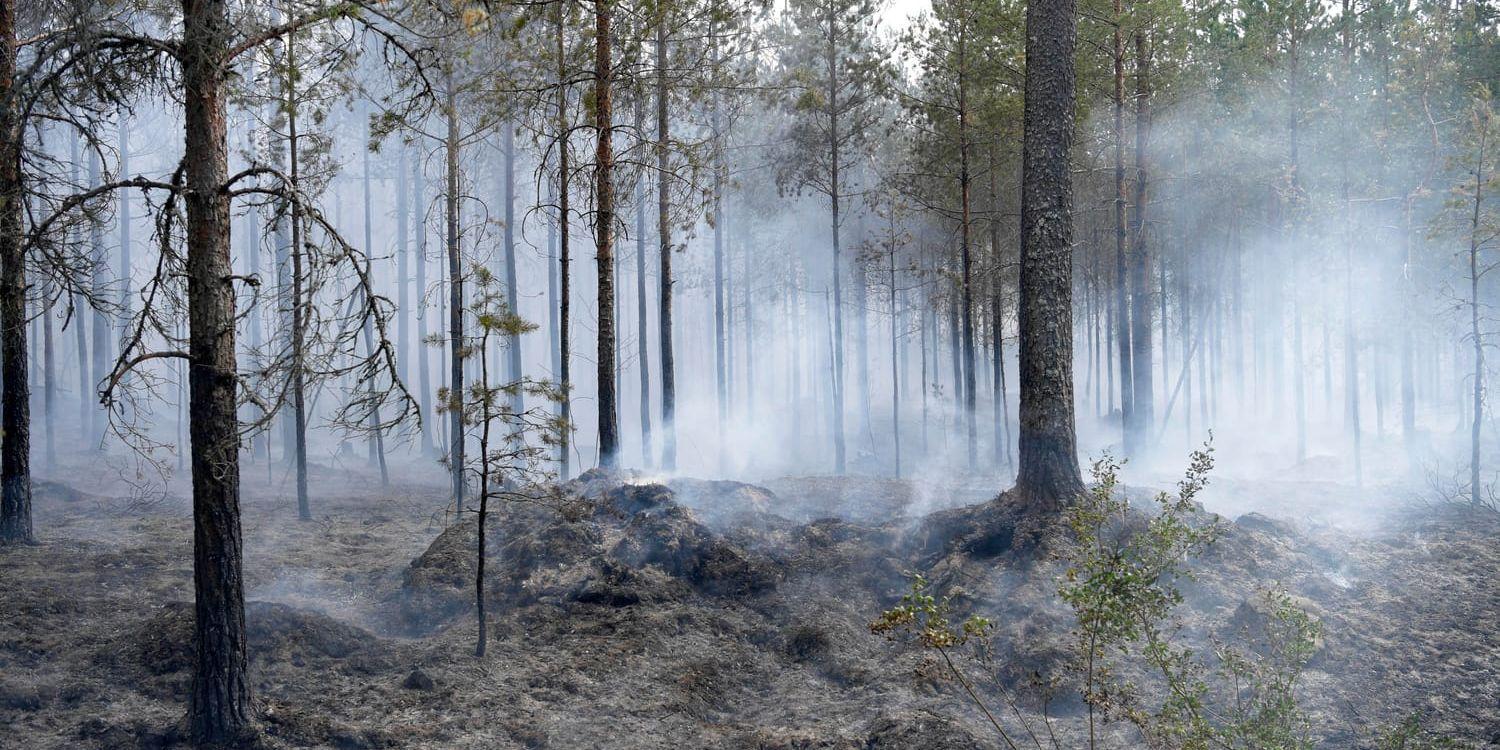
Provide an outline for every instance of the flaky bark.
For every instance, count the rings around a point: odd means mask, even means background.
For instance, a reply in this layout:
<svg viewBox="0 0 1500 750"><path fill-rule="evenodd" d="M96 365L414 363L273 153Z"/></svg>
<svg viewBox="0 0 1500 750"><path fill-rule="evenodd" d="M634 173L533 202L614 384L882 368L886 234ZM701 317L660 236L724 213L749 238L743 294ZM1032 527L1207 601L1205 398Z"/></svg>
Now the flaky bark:
<svg viewBox="0 0 1500 750"><path fill-rule="evenodd" d="M190 694L189 725L194 744L234 744L250 726L250 691L247 679L239 499L238 428L236 402L235 299L230 254L230 205L227 190L226 69L229 29L225 0L183 0L182 64L185 123L185 187L189 342L190 430L194 516L195 666Z"/></svg>
<svg viewBox="0 0 1500 750"><path fill-rule="evenodd" d="M0 381L5 385L0 400L0 428L4 431L0 449L0 543L28 543L33 541L31 507L29 382L25 298L25 271L23 237L23 191L21 172L21 123L14 90L17 59L14 0L0 0Z"/></svg>
<svg viewBox="0 0 1500 750"><path fill-rule="evenodd" d="M1020 419L1018 492L1038 507L1055 507L1070 502L1083 488L1077 462L1072 379L1072 199L1070 149L1074 132L1075 76L1073 59L1076 21L1074 0L1037 0L1027 5L1027 30L1023 151L1022 230L1020 300Z"/></svg>
<svg viewBox="0 0 1500 750"><path fill-rule="evenodd" d="M670 219L670 183L668 142L670 137L668 112L669 104L666 72L667 58L664 10L657 9L655 46L656 62L657 189L659 269L659 316L658 325L662 386L662 422L663 440L662 469L673 471L676 465L675 398L675 365L673 343L672 289L672 245Z"/></svg>
<svg viewBox="0 0 1500 750"><path fill-rule="evenodd" d="M598 288L597 382L599 449L600 466L612 467L616 464L618 451L618 432L615 385L615 338L613 264L613 238L615 215L613 175L611 19L611 0L595 0L595 85L594 104L596 139L595 187L596 195L596 257Z"/></svg>

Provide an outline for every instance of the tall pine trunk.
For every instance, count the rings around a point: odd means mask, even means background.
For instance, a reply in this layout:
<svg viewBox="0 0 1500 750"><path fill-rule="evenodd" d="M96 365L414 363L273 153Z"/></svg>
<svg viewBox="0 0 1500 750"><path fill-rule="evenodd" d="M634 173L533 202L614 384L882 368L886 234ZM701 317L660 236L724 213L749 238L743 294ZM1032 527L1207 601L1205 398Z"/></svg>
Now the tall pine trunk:
<svg viewBox="0 0 1500 750"><path fill-rule="evenodd" d="M519 315L516 251L514 232L515 218L515 168L516 150L514 138L516 126L512 123L505 123L503 138L504 161L503 208L503 245L505 256L504 264L506 303L512 313ZM519 382L522 378L521 342L519 332L513 329L506 333L505 341L507 360L505 377L509 383ZM524 411L524 396L521 389L515 387L509 394L511 412L518 415Z"/></svg>
<svg viewBox="0 0 1500 750"><path fill-rule="evenodd" d="M675 363L673 345L672 295L673 291L669 169L669 94L667 86L667 51L665 10L658 7L655 22L656 108L657 206L659 269L659 287L658 334L661 365L663 453L661 467L669 472L676 469L675 387Z"/></svg>
<svg viewBox="0 0 1500 750"><path fill-rule="evenodd" d="M415 238L415 279L417 294L416 324L417 328L417 348L416 359L420 386L419 407L421 418L421 441L423 454L431 456L436 452L432 437L435 417L432 408L433 389L427 339L427 325L428 265L425 182L424 155L419 151L412 163L412 221Z"/></svg>
<svg viewBox="0 0 1500 750"><path fill-rule="evenodd" d="M1123 8L1121 0L1113 0L1114 26L1112 37L1113 89L1112 135L1114 175L1113 181L1114 277L1112 311L1115 328L1114 339L1118 349L1118 359L1122 422L1122 442L1126 456L1133 455L1136 440L1131 331L1131 316L1128 307L1128 284L1126 210L1127 192L1125 175L1123 118L1125 93L1124 86L1124 66L1125 58L1122 23Z"/></svg>
<svg viewBox="0 0 1500 750"><path fill-rule="evenodd" d="M445 106L446 131L445 148L445 239L448 281L449 349L450 375L446 408L449 421L449 457L451 476L451 490L456 514L462 512L464 496L464 434L462 414L462 403L465 386L464 375L465 338L463 324L463 282L460 252L459 217L460 161L460 123L454 83L449 73Z"/></svg>
<svg viewBox="0 0 1500 750"><path fill-rule="evenodd" d="M0 0L0 382L4 386L0 396L0 430L4 430L0 447L0 543L29 543L33 541L30 459L30 390L28 380L27 321L23 215L24 193L21 168L22 120L14 89L17 64L16 21L14 0Z"/></svg>
<svg viewBox="0 0 1500 750"><path fill-rule="evenodd" d="M644 177L638 172L633 189L636 209L635 224L636 326L640 392L639 401L639 414L641 433L641 454L643 467L649 467L653 462L653 452L651 428L651 381L650 377L646 271L646 194ZM646 96L643 90L637 92L635 99L635 131L644 135Z"/></svg>
<svg viewBox="0 0 1500 750"><path fill-rule="evenodd" d="M1150 104L1149 52L1143 33L1137 33L1135 40L1138 60L1136 100L1134 209L1130 230L1134 243L1129 272L1130 290L1129 333L1131 377L1131 411L1134 455L1144 455L1149 449L1154 429L1154 397L1152 323L1151 255L1146 220L1149 196L1149 145L1151 121ZM1165 372L1165 348L1163 354L1163 368ZM1162 324L1165 331L1166 321L1163 315Z"/></svg>
<svg viewBox="0 0 1500 750"><path fill-rule="evenodd" d="M570 473L570 445L573 432L571 424L570 257L570 216L569 212L570 182L569 134L567 112L567 78L565 46L565 4L559 3L556 9L555 38L559 84L557 110L559 162L558 191L560 246L558 268L560 277L559 298L559 374L561 398L560 414L563 425L559 447L560 478L567 479Z"/></svg>
<svg viewBox="0 0 1500 750"><path fill-rule="evenodd" d="M194 745L233 744L249 728L251 711L246 656L239 496L238 427L236 400L235 298L230 257L230 203L227 191L226 60L230 30L225 0L183 0L183 29L180 46L185 124L184 160L189 341L190 430L194 520L195 663L190 691L189 728Z"/></svg>
<svg viewBox="0 0 1500 750"><path fill-rule="evenodd" d="M291 444L295 469L295 478L299 519L304 521L311 520L307 464L307 423L305 368L305 338L309 312L304 306L304 235L303 208L300 201L293 201L290 208L289 279L290 306L291 380L290 387L293 406ZM300 174L301 164L299 126L295 77L289 74L284 81L286 99L285 108L287 122L290 186L294 193L301 190ZM296 39L294 33L286 41L286 71L296 71Z"/></svg>
<svg viewBox="0 0 1500 750"><path fill-rule="evenodd" d="M613 271L613 239L615 216L613 175L612 66L611 38L612 0L595 0L595 74L594 107L596 139L595 183L597 294L597 380L599 451L599 465L609 468L616 466L618 450L618 432L615 384L615 301Z"/></svg>
<svg viewBox="0 0 1500 750"><path fill-rule="evenodd" d="M1074 55L1076 21L1074 0L1036 0L1028 4L1024 109L1020 306L1020 403L1019 468L1016 489L1034 508L1055 508L1070 502L1084 489L1078 467L1074 418L1072 344L1072 195L1070 150L1074 133L1075 80Z"/></svg>

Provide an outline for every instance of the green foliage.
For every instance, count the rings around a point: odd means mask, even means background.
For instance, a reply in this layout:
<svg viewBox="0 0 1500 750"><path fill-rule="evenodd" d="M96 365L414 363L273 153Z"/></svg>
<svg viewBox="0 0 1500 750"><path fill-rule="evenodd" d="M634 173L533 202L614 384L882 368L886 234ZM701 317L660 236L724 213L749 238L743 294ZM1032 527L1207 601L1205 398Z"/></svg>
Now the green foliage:
<svg viewBox="0 0 1500 750"><path fill-rule="evenodd" d="M1200 510L1197 499L1206 486L1214 464L1211 444L1193 453L1188 468L1174 493L1157 493L1150 517L1135 511L1119 485L1120 462L1106 456L1093 464L1093 485L1063 516L1075 537L1062 556L1067 566L1057 593L1075 614L1077 658L1071 665L1083 679L1083 697L1088 707L1088 748L1098 747L1096 711L1134 723L1151 747L1175 750L1303 750L1311 747L1310 722L1296 700L1298 680L1320 645L1321 625L1279 587L1264 592L1252 608L1253 618L1235 643L1217 643L1209 652L1180 642L1176 612L1184 597L1177 584L1191 575L1186 562L1212 545L1226 530L1221 520ZM913 573L910 591L870 625L871 632L891 639L906 638L924 650L935 651L1011 748L1017 748L953 658L961 646L987 643L995 624L979 614L956 621L951 600L932 593L927 578ZM1409 744L1425 741L1417 730L1396 728L1380 748L1423 750L1451 745ZM1120 678L1125 661L1149 679L1154 693ZM1044 745L1027 730L1036 748ZM1016 702L1001 694L1013 710Z"/></svg>
<svg viewBox="0 0 1500 750"><path fill-rule="evenodd" d="M1457 750L1473 747L1469 744L1430 732L1423 727L1418 716L1412 714L1400 723L1381 732L1376 741L1376 750Z"/></svg>
<svg viewBox="0 0 1500 750"><path fill-rule="evenodd" d="M972 639L986 637L994 626L986 617L972 616L955 625L951 618L951 603L948 597L939 599L927 592L929 584L921 574L911 574L911 590L902 597L897 606L883 612L880 617L869 626L872 633L893 638L901 634L912 635L924 648L947 649L965 645Z"/></svg>

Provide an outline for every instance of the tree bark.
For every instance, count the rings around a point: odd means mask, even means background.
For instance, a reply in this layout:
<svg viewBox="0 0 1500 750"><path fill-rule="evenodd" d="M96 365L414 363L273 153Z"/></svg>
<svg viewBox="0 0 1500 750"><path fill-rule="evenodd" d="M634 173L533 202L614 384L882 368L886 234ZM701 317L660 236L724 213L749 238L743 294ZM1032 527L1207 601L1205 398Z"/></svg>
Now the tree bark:
<svg viewBox="0 0 1500 750"><path fill-rule="evenodd" d="M421 438L423 455L430 455L436 453L432 433L434 416L431 402L434 391L432 383L427 338L427 326L428 264L425 184L423 154L419 151L412 163L412 220L415 236L415 279L417 294L416 324L417 328L417 363L420 387L419 408L421 416Z"/></svg>
<svg viewBox="0 0 1500 750"><path fill-rule="evenodd" d="M653 461L653 452L651 428L651 385L649 359L647 298L646 293L646 194L644 177L638 173L634 185L634 193L636 210L635 223L635 245L637 348L640 392L639 401L639 415L641 431L641 454L643 467L649 467ZM641 90L635 98L635 130L644 135L646 95Z"/></svg>
<svg viewBox="0 0 1500 750"><path fill-rule="evenodd" d="M667 51L665 9L658 8L655 22L656 94L657 219L658 224L659 280L659 311L658 330L662 385L662 421L663 441L662 468L670 472L676 468L675 391L675 364L673 347L672 274L672 237L670 221L669 122L669 94L667 86Z"/></svg>
<svg viewBox="0 0 1500 750"><path fill-rule="evenodd" d="M1123 450L1126 456L1133 455L1137 435L1133 407L1134 395L1130 312L1128 308L1128 280L1126 215L1127 193L1125 174L1123 117L1125 96L1124 81L1123 5L1121 0L1113 0L1114 27L1112 36L1113 88L1113 112L1112 123L1114 174L1113 207L1115 266L1112 313L1116 327L1114 337L1118 348Z"/></svg>
<svg viewBox="0 0 1500 750"><path fill-rule="evenodd" d="M0 446L0 543L33 543L30 459L30 389L28 379L28 350L25 293L26 289L23 232L24 189L21 170L22 122L14 86L17 65L16 10L13 0L0 0L0 382L5 386L0 394L0 430L4 434Z"/></svg>
<svg viewBox="0 0 1500 750"><path fill-rule="evenodd" d="M225 0L183 0L183 29L181 45L185 123L185 192L190 375L190 430L194 516L195 664L190 693L189 729L196 745L234 744L251 726L250 690L247 678L239 499L238 426L236 402L235 298L230 257L230 204L227 192L226 59L230 30Z"/></svg>
<svg viewBox="0 0 1500 750"><path fill-rule="evenodd" d="M569 191L570 181L569 134L567 112L567 72L565 66L565 4L559 3L556 10L555 38L558 67L559 94L557 103L559 164L558 190L559 202L560 252L558 264L560 277L559 300L559 332L560 342L559 361L562 429L559 448L560 468L559 477L566 480L570 473L571 413L570 270Z"/></svg>
<svg viewBox="0 0 1500 750"><path fill-rule="evenodd" d="M299 520L311 521L307 464L307 422L305 367L305 342L308 311L304 306L304 235L303 208L300 202L292 201L290 208L290 241L288 249L290 268L291 361L290 386L293 408L291 445L293 456ZM286 41L286 68L289 72L283 83L286 97L285 110L287 118L290 186L294 193L300 191L300 139L295 76L289 73L296 70L296 38L292 34Z"/></svg>
<svg viewBox="0 0 1500 750"><path fill-rule="evenodd" d="M1020 410L1019 467L1016 490L1036 508L1056 508L1072 501L1083 488L1077 460L1072 377L1072 197L1070 149L1074 133L1075 80L1074 55L1076 21L1074 0L1037 0L1027 5L1027 27L1023 151L1021 280Z"/></svg>
<svg viewBox="0 0 1500 750"><path fill-rule="evenodd" d="M1152 260L1148 238L1147 215L1149 197L1150 85L1149 51L1143 33L1137 33L1135 40L1137 55L1137 89L1135 95L1136 122L1134 206L1130 230L1134 245L1129 273L1130 290L1129 333L1131 377L1132 456L1143 456L1148 452L1154 430L1154 392L1152 324L1153 314L1151 280ZM1166 321L1163 315L1162 324L1165 330Z"/></svg>
<svg viewBox="0 0 1500 750"><path fill-rule="evenodd" d="M515 124L505 122L503 138L504 162L503 209L503 244L505 256L505 285L506 303L512 313L519 315L519 303L517 277L516 246L514 236L515 214ZM522 378L521 340L518 332L511 330L506 335L507 368L505 376L509 383L519 382ZM524 396L521 389L515 388L509 395L511 412L518 415L524 411Z"/></svg>
<svg viewBox="0 0 1500 750"><path fill-rule="evenodd" d="M466 345L463 324L463 282L460 253L459 218L460 161L460 127L457 103L451 73L448 78L445 112L447 127L445 150L446 165L445 212L445 235L448 281L450 375L447 406L450 426L449 451L452 491L456 511L461 512L464 498L464 434L461 407L464 389L464 361Z"/></svg>
<svg viewBox="0 0 1500 750"><path fill-rule="evenodd" d="M613 265L613 238L615 215L613 175L612 67L611 36L612 0L595 0L595 81L594 104L596 139L595 185L596 205L596 259L598 292L597 379L599 450L599 465L610 469L616 465L618 450L618 431L615 386L615 337Z"/></svg>

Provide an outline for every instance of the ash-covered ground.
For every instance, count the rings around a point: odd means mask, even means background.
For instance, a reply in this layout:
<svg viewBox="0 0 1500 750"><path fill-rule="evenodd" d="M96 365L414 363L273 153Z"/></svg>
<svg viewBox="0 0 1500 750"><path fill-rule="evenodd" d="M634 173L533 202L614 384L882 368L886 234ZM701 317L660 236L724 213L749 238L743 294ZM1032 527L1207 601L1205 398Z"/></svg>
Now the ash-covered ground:
<svg viewBox="0 0 1500 750"><path fill-rule="evenodd" d="M907 591L910 572L922 572L964 612L984 613L997 623L990 665L971 665L971 677L1019 737L1024 719L1046 747L1081 747L1078 701L1066 678L1047 691L1035 677L1066 673L1072 622L1056 596L1061 563L1027 548L1029 528L984 485L947 486L865 478L801 477L755 485L592 472L566 485L561 501L501 504L489 525L490 653L474 658L474 519L455 523L433 469L396 472L412 480L384 489L363 476L322 468L314 476L315 521L299 522L288 496L247 470L244 511L250 657L265 746L356 748L544 748L945 749L1002 747L1001 741L931 654L869 634L869 623ZM1477 747L1500 746L1500 523L1494 513L1451 507L1415 507L1384 514L1380 524L1337 525L1310 511L1293 518L1244 514L1210 553L1195 561L1182 614L1188 637L1232 639L1262 589L1279 581L1322 623L1323 637L1300 687L1320 747L1373 747L1379 728L1417 714L1427 727ZM191 527L188 500L175 494L115 497L83 468L37 487L38 546L0 551L0 746L24 748L129 748L179 745L191 663ZM1371 492L1331 486L1306 491L1310 508L1340 506ZM1231 482L1234 507L1287 486ZM1119 721L1106 726L1108 747L1136 747L1134 730Z"/></svg>

